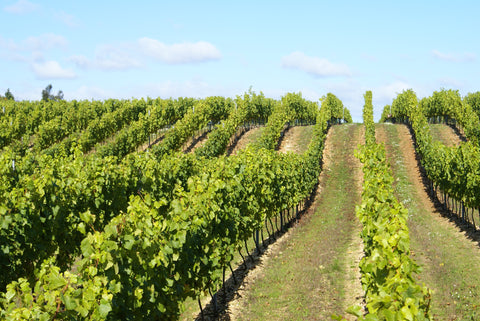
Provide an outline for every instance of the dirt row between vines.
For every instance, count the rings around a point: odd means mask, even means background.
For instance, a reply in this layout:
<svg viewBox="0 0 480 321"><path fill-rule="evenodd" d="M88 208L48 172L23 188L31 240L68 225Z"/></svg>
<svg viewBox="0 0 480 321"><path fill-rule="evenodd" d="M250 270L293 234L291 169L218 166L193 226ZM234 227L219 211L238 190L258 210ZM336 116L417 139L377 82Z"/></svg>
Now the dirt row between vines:
<svg viewBox="0 0 480 321"><path fill-rule="evenodd" d="M257 140L261 135L263 131L264 127L257 127L249 130L242 135L234 145L235 146L229 146L226 150L231 149L231 151L228 155L235 155L241 150L245 148L248 144L253 142Z"/></svg>
<svg viewBox="0 0 480 321"><path fill-rule="evenodd" d="M323 170L320 176L320 182L314 203L300 222L269 247L255 268L249 272L230 303L226 314L219 319L227 320L329 320L332 314L343 314L348 305L363 305L363 294L359 278L358 263L363 254L362 244L359 236L360 224L355 215L355 204L359 204L362 182L361 165L354 156L354 150L363 140L363 125L358 125L332 126L327 137L323 160ZM296 137L290 147L301 141L300 132L306 128L290 130L288 136ZM282 143L284 147L289 140L286 136ZM281 146L281 151L287 149Z"/></svg>
<svg viewBox="0 0 480 321"><path fill-rule="evenodd" d="M417 276L419 282L424 283L433 291L431 306L435 320L480 320L480 260L480 250L478 240L470 237L473 233L466 234L465 229L457 225L438 207L432 201L427 193L417 161L412 139L408 128L404 125L377 125L377 141L385 143L388 158L396 178L395 187L398 199L409 209L409 224L411 243L411 254L415 261L421 266L422 270ZM441 137L449 137L451 129L444 127Z"/></svg>
<svg viewBox="0 0 480 321"><path fill-rule="evenodd" d="M430 127L430 131L432 136L434 140L439 141L445 145L448 146L459 146L462 141L461 139L450 126L443 124L432 124L428 127Z"/></svg>
<svg viewBox="0 0 480 321"><path fill-rule="evenodd" d="M311 136L313 132L314 126L310 125L311 126L300 126L290 127L284 134L280 142L279 151L286 153L287 152L292 152L296 153L301 154L306 151L310 142Z"/></svg>

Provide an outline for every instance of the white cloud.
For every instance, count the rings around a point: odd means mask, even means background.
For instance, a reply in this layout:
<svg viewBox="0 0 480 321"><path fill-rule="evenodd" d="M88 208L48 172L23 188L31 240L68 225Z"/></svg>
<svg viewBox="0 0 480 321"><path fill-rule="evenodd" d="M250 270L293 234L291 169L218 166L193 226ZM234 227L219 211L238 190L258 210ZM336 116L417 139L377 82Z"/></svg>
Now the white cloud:
<svg viewBox="0 0 480 321"><path fill-rule="evenodd" d="M89 58L83 55L77 55L71 56L69 60L75 63L79 68L86 69L98 69L107 71L120 70L125 70L135 68L140 68L144 66L143 60L148 56L169 64L176 64L195 63L218 59L221 57L220 52L211 44L204 42L175 44L171 45L166 45L154 39L144 37L133 43L126 43L114 45L105 44L97 47L94 58Z"/></svg>
<svg viewBox="0 0 480 321"><path fill-rule="evenodd" d="M316 57L312 57L308 56L301 52L296 51L282 58L282 67L287 68L298 69L318 77L345 76L350 76L351 72L346 64L341 64L333 63L324 58Z"/></svg>
<svg viewBox="0 0 480 321"><path fill-rule="evenodd" d="M11 39L7 39L0 37L0 48L3 48L11 54L16 54L28 52L32 53L33 52L43 51L56 48L62 48L67 46L68 42L66 38L62 36L55 34L51 33L48 33L37 36L31 36L19 42L15 42L15 41Z"/></svg>
<svg viewBox="0 0 480 321"><path fill-rule="evenodd" d="M476 55L472 53L461 53L463 54L455 53L443 53L437 50L432 50L432 55L436 58L440 60L442 60L450 62L474 62L476 59Z"/></svg>
<svg viewBox="0 0 480 321"><path fill-rule="evenodd" d="M129 99L133 97L155 97L169 98L186 97L203 98L209 96L216 96L233 97L244 93L245 89L239 90L237 88L211 85L199 77L184 81L169 81L153 83L142 83L134 85L130 85L123 87L114 86L114 88L99 87L94 85L82 86L74 90L64 90L66 99L106 99L110 98L123 99Z"/></svg>
<svg viewBox="0 0 480 321"><path fill-rule="evenodd" d="M177 64L194 63L218 60L221 58L221 53L215 46L210 43L201 41L194 43L181 43L168 45L154 39L144 37L138 40L139 49L146 55L163 62L170 64Z"/></svg>
<svg viewBox="0 0 480 321"><path fill-rule="evenodd" d="M15 3L11 5L7 6L4 7L4 11L9 13L18 14L22 14L29 13L35 11L39 8L39 5L33 3L26 0L20 0Z"/></svg>
<svg viewBox="0 0 480 321"><path fill-rule="evenodd" d="M201 98L213 95L222 95L224 91L213 87L204 81L200 79L193 79L188 81L182 82L167 81L159 83L147 84L136 90L142 92L147 95L153 97L182 97L184 96Z"/></svg>
<svg viewBox="0 0 480 321"><path fill-rule="evenodd" d="M66 92L65 95L66 99L76 99L80 100L85 99L90 99L99 100L112 98L116 97L121 98L129 98L127 97L119 97L115 92L106 90L102 88L93 86L86 86L84 85L75 90L71 92Z"/></svg>
<svg viewBox="0 0 480 321"><path fill-rule="evenodd" d="M130 54L130 50L129 50L123 46L119 46L101 45L96 51L94 59L90 59L83 55L77 55L71 56L69 60L74 63L80 68L85 69L98 69L108 71L113 71L126 70L134 68L138 68L142 66L141 62Z"/></svg>
<svg viewBox="0 0 480 321"><path fill-rule="evenodd" d="M6 49L6 51L17 51L19 48L18 44L17 44L11 39L7 39L3 38L0 34L0 48Z"/></svg>
<svg viewBox="0 0 480 321"><path fill-rule="evenodd" d="M115 46L105 45L98 48L96 52L94 63L94 67L104 70L124 70L128 69L141 67L141 63L135 58L130 55L128 48L122 48L122 46Z"/></svg>
<svg viewBox="0 0 480 321"><path fill-rule="evenodd" d="M93 66L92 63L86 56L82 55L74 55L69 58L69 61L74 63L78 67L82 69L86 69L91 67Z"/></svg>
<svg viewBox="0 0 480 321"><path fill-rule="evenodd" d="M61 47L65 47L68 43L65 37L51 33L47 33L39 36L33 36L29 37L23 41L25 49L36 50L41 51Z"/></svg>
<svg viewBox="0 0 480 321"><path fill-rule="evenodd" d="M365 101L364 100L364 95L367 90L372 90L372 100L374 111L374 118L375 120L379 119L385 105L390 105L397 96L397 94L407 89L413 88L413 86L407 82L395 80L391 82L371 86L367 84L361 83L358 79L350 78L345 81L325 84L325 88L327 92L330 92L337 96L350 111L354 121L358 122L362 122L362 112Z"/></svg>
<svg viewBox="0 0 480 321"><path fill-rule="evenodd" d="M69 69L63 69L57 61L46 61L44 62L36 62L32 64L32 69L36 76L40 79L72 79L76 77L76 75L73 70Z"/></svg>
<svg viewBox="0 0 480 321"><path fill-rule="evenodd" d="M395 81L395 82L377 87L372 90L373 98L374 101L380 102L383 104L381 107L386 104L390 104L397 95L405 90L413 88L412 86L405 82L401 81Z"/></svg>

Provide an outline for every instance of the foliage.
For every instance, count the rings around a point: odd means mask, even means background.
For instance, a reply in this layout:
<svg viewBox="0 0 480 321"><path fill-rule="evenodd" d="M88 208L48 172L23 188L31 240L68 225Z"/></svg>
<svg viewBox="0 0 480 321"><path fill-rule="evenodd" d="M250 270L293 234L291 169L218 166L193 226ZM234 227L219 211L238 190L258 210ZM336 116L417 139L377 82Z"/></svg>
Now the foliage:
<svg viewBox="0 0 480 321"><path fill-rule="evenodd" d="M478 91L476 92L467 94L464 98L464 102L472 107L473 110L477 115L480 119L480 91Z"/></svg>
<svg viewBox="0 0 480 321"><path fill-rule="evenodd" d="M64 96L63 91L59 90L56 96L51 93L52 87L52 85L50 84L43 90L42 91L42 101L49 101L51 100L56 101L63 100Z"/></svg>
<svg viewBox="0 0 480 321"><path fill-rule="evenodd" d="M10 283L0 299L2 319L12 320L31 319L175 319L182 309L183 300L188 297L195 297L220 283L222 271L245 239L251 236L254 230L261 227L266 217L272 217L282 210L293 207L309 195L317 182L325 134L328 128L327 110L322 108L316 115L317 123L309 149L303 156L292 154L279 154L270 149L250 147L237 156L206 159L194 155L168 154L165 146L158 159L155 153L130 155L118 165L113 158L92 157L90 161L82 157L80 151L52 165L52 174L45 175L47 166L40 166L38 175L27 175L35 166L29 167L26 158L21 162L24 180L33 180L32 190L22 196L19 183L18 197L26 197L36 191L38 202L45 210L23 217L6 209L6 217L17 219L19 224L3 221L18 236L51 233L51 226L68 227L64 235L55 235L50 257L26 257L38 263L33 278L21 278ZM232 107L231 101L213 98L195 106L195 112L187 112L182 120L175 126L169 146L174 150L186 133L203 125L209 118L216 120ZM76 245L71 252L81 251L82 259L75 272L63 272L54 253L64 253L63 244ZM74 206L80 201L93 195L92 204L81 208L64 209L56 204L53 195L73 198L65 205ZM85 175L89 173L100 175L118 175L114 180L90 179L81 182L75 175ZM109 159L111 168L86 169L88 164L103 166ZM39 224L31 233L19 230L33 224ZM80 243L75 236L78 232L84 237ZM72 235L72 244L64 240ZM4 175L16 175L15 171ZM125 197L129 198L125 209ZM105 197L105 187L109 191Z"/></svg>
<svg viewBox="0 0 480 321"><path fill-rule="evenodd" d="M210 134L205 145L195 151L197 155L209 157L215 157L224 153L231 138L242 124L257 119L261 121L268 118L272 110L273 100L265 98L262 92L258 95L251 91L245 93L244 97L237 97L235 104L235 108L230 114L226 120L224 121L214 130Z"/></svg>
<svg viewBox="0 0 480 321"><path fill-rule="evenodd" d="M226 119L230 113L234 108L234 104L231 99L222 97L208 97L206 99L196 102L192 109L186 112L183 118L178 121L173 128L166 133L164 138L161 143L152 148L152 151L158 159L170 153L177 151L181 148L184 143L198 131L204 129L209 123L213 124L217 123L221 120Z"/></svg>
<svg viewBox="0 0 480 321"><path fill-rule="evenodd" d="M365 95L365 104L363 112L366 131L365 143L356 154L363 164L364 179L361 205L356 207L357 216L364 227L361 234L364 244L365 257L360 261L360 268L362 275L362 281L368 312L367 316L361 317L358 307L349 310L358 316L360 320L431 320L430 303L430 292L426 287L416 284L414 276L420 269L410 257L410 240L407 223L408 212L404 207L395 197L393 187L394 178L386 160L385 147L375 142L375 130L373 122L373 107L371 103L372 93L367 91Z"/></svg>
<svg viewBox="0 0 480 321"><path fill-rule="evenodd" d="M334 121L343 119L346 123L351 123L352 121L351 115L349 111L343 104L341 100L331 93L329 93L320 99L322 106L328 106L329 114L327 116L329 123Z"/></svg>
<svg viewBox="0 0 480 321"><path fill-rule="evenodd" d="M428 178L438 187L452 197L463 202L469 208L480 208L480 172L478 166L480 162L480 151L477 140L477 132L480 125L475 125L478 121L478 117L472 113L471 107L460 100L457 92L451 91L445 91L435 94L430 98L425 99L418 103L415 93L411 90L407 90L397 96L392 104L392 116L398 121L404 121L410 123L413 130L417 151L421 157L422 165ZM448 147L439 142L434 142L430 133L425 110L440 110L446 105L445 101L451 101L456 102L446 110L450 111L441 113L451 118L456 117L462 120L469 141L458 146ZM433 115L431 111L427 115Z"/></svg>
<svg viewBox="0 0 480 321"><path fill-rule="evenodd" d="M8 90L5 93L5 98L8 100L15 100L14 96L13 95L10 91L10 89L6 89Z"/></svg>

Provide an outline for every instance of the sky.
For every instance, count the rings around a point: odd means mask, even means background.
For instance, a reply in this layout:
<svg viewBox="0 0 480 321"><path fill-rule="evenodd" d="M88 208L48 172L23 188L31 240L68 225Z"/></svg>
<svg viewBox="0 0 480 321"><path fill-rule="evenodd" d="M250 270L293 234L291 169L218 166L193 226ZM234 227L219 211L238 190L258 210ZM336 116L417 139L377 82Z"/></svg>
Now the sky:
<svg viewBox="0 0 480 321"><path fill-rule="evenodd" d="M9 88L16 100L41 100L41 91L50 83L54 94L62 90L66 100L156 97L204 97L218 95L233 98L250 90L277 99L289 92L301 92L304 98L315 101L330 92L337 96L351 112L354 121L361 121L365 90L372 90L375 119L379 118L384 106L391 103L398 93L410 88L423 98L442 88L459 90L461 96L480 90L480 1L303 1L246 1L68 1L0 0L0 95Z"/></svg>

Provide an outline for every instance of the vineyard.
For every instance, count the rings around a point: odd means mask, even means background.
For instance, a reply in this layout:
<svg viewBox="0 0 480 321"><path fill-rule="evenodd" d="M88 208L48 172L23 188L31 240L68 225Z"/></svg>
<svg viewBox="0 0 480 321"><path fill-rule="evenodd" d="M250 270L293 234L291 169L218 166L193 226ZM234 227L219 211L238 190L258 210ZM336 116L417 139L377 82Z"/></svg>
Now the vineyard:
<svg viewBox="0 0 480 321"><path fill-rule="evenodd" d="M306 100L300 94L288 93L278 100L250 91L234 99L225 97L88 101L1 102L0 119L0 289L0 317L6 320L233 320L296 319L321 320L475 320L480 314L480 255L478 230L480 225L480 93L460 97L457 91L443 90L420 100L412 90L401 92L383 111L379 125L373 121L372 91L364 93L363 124L353 124L349 111L335 95L329 93L317 103Z"/></svg>

